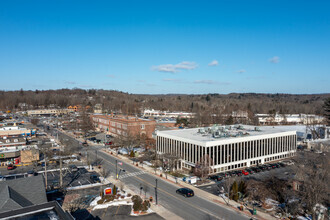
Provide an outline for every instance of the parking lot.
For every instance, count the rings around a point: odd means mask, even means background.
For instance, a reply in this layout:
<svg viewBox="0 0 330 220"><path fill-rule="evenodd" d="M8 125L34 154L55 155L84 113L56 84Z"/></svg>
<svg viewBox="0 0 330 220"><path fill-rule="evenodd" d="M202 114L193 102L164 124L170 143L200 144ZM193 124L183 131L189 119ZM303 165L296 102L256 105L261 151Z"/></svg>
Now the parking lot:
<svg viewBox="0 0 330 220"><path fill-rule="evenodd" d="M262 181L268 178L272 177L276 177L284 180L288 179L294 175L294 170L293 172L292 166L279 166L281 167L276 168L278 167L267 169L261 170L257 172L250 173L247 175L242 174L239 176L233 173L236 171L227 172L227 173L220 174L218 175L222 178L218 180L214 179L212 184L210 184L203 186L199 186L198 188L215 195L219 195L219 193L217 185L219 186L223 186L225 185L225 181L230 178L239 178L246 181L251 179L259 181ZM226 176L224 175L227 174Z"/></svg>

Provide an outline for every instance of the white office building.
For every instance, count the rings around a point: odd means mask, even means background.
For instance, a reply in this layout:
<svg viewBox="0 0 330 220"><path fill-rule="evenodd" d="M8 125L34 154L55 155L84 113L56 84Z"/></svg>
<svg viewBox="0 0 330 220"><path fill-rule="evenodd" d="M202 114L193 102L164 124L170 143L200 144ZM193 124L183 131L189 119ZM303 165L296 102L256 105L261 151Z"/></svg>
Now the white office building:
<svg viewBox="0 0 330 220"><path fill-rule="evenodd" d="M259 127L242 125L236 125L232 126L216 126L204 128L199 128L164 131L157 131L157 143L156 147L158 154L166 154L178 156L181 160L176 168L180 169L184 168L189 169L196 166L196 163L200 162L201 158L206 155L210 158L211 173L216 173L250 166L263 164L267 162L284 159L292 156L296 153L297 137L296 132L292 126L282 126L278 127L268 126Z"/></svg>

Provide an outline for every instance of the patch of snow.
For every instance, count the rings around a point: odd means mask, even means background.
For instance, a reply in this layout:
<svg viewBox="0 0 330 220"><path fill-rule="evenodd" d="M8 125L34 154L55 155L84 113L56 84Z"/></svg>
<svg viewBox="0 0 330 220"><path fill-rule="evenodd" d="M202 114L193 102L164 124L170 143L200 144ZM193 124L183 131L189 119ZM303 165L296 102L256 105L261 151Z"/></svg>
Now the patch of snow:
<svg viewBox="0 0 330 220"><path fill-rule="evenodd" d="M93 209L94 210L99 209L103 209L107 208L111 206L127 205L133 205L133 203L131 202L128 203L127 201L118 201L114 202L110 202L105 204L96 205Z"/></svg>

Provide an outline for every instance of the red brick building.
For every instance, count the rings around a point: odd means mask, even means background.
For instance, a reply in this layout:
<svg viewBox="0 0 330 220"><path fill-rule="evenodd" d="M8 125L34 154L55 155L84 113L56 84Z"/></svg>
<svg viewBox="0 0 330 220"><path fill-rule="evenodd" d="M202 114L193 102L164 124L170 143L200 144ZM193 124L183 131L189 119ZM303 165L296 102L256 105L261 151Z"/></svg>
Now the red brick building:
<svg viewBox="0 0 330 220"><path fill-rule="evenodd" d="M152 120L141 119L134 117L117 116L103 115L92 115L91 117L94 124L97 129L101 131L104 131L111 135L116 136L125 136L130 135L134 136L138 135L145 136L148 138L152 138L152 134L155 130L156 125L156 121Z"/></svg>

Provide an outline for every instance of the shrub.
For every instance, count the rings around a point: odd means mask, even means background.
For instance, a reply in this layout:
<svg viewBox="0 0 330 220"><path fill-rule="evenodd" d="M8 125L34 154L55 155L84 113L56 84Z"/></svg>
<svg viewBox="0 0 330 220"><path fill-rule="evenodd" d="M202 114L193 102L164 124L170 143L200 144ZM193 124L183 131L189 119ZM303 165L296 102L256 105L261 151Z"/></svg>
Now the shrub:
<svg viewBox="0 0 330 220"><path fill-rule="evenodd" d="M97 201L97 204L103 204L105 200L106 199L101 199Z"/></svg>
<svg viewBox="0 0 330 220"><path fill-rule="evenodd" d="M146 200L142 203L141 207L141 211L145 211L143 212L147 211L150 206L150 202L147 200Z"/></svg>
<svg viewBox="0 0 330 220"><path fill-rule="evenodd" d="M131 197L131 194L129 193L128 192L127 197Z"/></svg>
<svg viewBox="0 0 330 220"><path fill-rule="evenodd" d="M138 211L141 210L142 203L143 201L140 196L136 195L135 194L132 198L133 205L133 209L134 211Z"/></svg>
<svg viewBox="0 0 330 220"><path fill-rule="evenodd" d="M123 195L119 198L124 199L126 197Z"/></svg>
<svg viewBox="0 0 330 220"><path fill-rule="evenodd" d="M114 200L115 196L113 195L106 195L104 196L105 202L109 202Z"/></svg>

